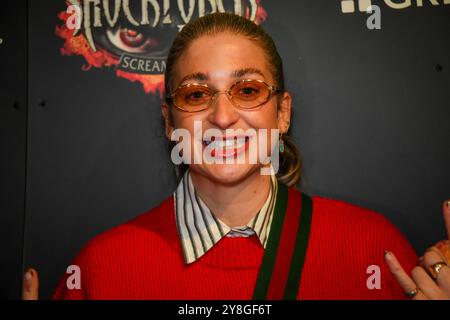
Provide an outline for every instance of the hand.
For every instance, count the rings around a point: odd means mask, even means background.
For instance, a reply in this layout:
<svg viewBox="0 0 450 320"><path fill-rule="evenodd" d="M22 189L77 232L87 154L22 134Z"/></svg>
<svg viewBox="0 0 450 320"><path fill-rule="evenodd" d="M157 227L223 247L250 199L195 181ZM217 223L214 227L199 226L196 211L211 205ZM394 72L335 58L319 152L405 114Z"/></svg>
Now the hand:
<svg viewBox="0 0 450 320"><path fill-rule="evenodd" d="M412 278L405 272L393 253L388 251L385 255L386 262L390 270L397 280L407 295L414 300L450 300L450 240L442 240L437 243L426 250L424 254L419 260L417 266L412 269L411 274ZM450 200L446 200L443 205L443 213L448 239L450 239ZM438 267L433 270L433 265Z"/></svg>
<svg viewBox="0 0 450 320"><path fill-rule="evenodd" d="M36 270L32 268L30 268L24 273L23 277L22 290L22 300L38 300L38 295L39 281L38 274Z"/></svg>

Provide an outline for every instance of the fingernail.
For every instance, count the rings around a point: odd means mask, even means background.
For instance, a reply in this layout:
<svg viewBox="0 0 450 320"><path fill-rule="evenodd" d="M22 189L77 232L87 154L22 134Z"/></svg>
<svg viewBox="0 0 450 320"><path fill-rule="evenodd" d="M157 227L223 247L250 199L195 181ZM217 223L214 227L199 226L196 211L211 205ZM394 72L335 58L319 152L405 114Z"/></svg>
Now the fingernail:
<svg viewBox="0 0 450 320"><path fill-rule="evenodd" d="M387 250L384 250L384 255L385 257L389 255L387 254L391 253Z"/></svg>
<svg viewBox="0 0 450 320"><path fill-rule="evenodd" d="M445 204L447 208L447 211L450 207L450 200L448 202L447 200Z"/></svg>
<svg viewBox="0 0 450 320"><path fill-rule="evenodd" d="M24 276L25 280L28 281L32 279L32 275L30 271L27 271Z"/></svg>
<svg viewBox="0 0 450 320"><path fill-rule="evenodd" d="M31 271L26 271L24 275L24 289L26 292L30 292L31 291L32 281L32 275Z"/></svg>

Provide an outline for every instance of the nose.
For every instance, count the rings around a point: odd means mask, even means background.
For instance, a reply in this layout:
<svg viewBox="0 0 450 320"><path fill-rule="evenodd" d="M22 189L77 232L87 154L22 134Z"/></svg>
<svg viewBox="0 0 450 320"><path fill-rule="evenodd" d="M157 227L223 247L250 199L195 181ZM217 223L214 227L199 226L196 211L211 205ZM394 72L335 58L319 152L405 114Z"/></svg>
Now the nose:
<svg viewBox="0 0 450 320"><path fill-rule="evenodd" d="M224 92L218 92L214 97L210 107L211 111L209 115L208 120L218 128L223 130L230 127L239 120L239 114L233 103L229 100L228 95Z"/></svg>

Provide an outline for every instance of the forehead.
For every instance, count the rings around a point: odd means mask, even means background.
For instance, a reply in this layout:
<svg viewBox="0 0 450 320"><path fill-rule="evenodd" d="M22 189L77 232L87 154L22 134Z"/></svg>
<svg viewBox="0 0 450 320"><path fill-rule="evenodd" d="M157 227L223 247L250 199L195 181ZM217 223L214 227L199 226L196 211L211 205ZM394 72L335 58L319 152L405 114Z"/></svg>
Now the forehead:
<svg viewBox="0 0 450 320"><path fill-rule="evenodd" d="M208 74L211 81L231 78L236 77L236 70L258 70L261 74L255 72L256 78L260 78L267 81L272 81L272 77L266 56L262 48L254 41L250 40L243 36L226 33L222 33L217 35L211 35L203 36L193 41L180 57L174 66L173 73L173 84L177 85L187 75L199 73Z"/></svg>

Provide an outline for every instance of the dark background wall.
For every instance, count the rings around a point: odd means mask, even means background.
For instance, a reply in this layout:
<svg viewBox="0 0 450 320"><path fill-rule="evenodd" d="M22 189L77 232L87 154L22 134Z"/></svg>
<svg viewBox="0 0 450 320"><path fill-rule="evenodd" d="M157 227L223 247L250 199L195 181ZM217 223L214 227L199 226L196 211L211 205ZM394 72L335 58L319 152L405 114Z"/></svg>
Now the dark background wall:
<svg viewBox="0 0 450 320"><path fill-rule="evenodd" d="M40 273L42 298L48 298L73 257L90 238L151 208L171 194L175 186L175 180L162 129L158 95L146 94L140 85L115 76L113 70L101 67L82 72L81 67L85 62L81 56L62 56L59 51L64 41L55 35L55 26L62 24L56 15L67 7L63 0L19 1L2 2L0 9L0 91L1 169L0 235L2 250L0 270L0 298L19 298L22 266L34 266ZM440 204L450 196L450 147L450 5L433 6L425 0L423 7L412 6L399 10L391 9L382 1L372 1L381 7L381 30L370 30L366 27L367 13L341 13L341 1L277 1L261 0L269 16L263 25L275 39L284 60L288 88L294 95L294 118L291 132L304 157L304 175L302 188L305 192L343 200L375 210L387 216L406 236L419 254L435 241L445 237Z"/></svg>
<svg viewBox="0 0 450 320"><path fill-rule="evenodd" d="M0 299L11 298L16 298L20 296L23 240L23 226L25 213L26 159L27 115L27 92L28 88L27 81L27 28L26 1L18 1L15 6L8 6L0 9L0 140L0 236L1 255L0 256Z"/></svg>

